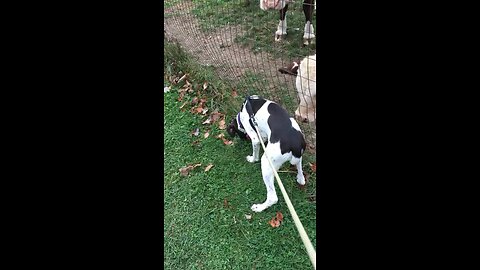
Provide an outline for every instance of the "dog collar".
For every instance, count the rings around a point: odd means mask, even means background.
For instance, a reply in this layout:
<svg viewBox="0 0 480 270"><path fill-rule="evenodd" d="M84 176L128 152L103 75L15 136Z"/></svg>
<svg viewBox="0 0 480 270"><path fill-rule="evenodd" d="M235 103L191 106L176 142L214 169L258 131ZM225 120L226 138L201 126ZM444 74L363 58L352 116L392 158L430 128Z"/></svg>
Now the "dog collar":
<svg viewBox="0 0 480 270"><path fill-rule="evenodd" d="M240 113L238 113L236 117L237 121L238 129L239 130L245 133L246 133L246 132L240 120Z"/></svg>

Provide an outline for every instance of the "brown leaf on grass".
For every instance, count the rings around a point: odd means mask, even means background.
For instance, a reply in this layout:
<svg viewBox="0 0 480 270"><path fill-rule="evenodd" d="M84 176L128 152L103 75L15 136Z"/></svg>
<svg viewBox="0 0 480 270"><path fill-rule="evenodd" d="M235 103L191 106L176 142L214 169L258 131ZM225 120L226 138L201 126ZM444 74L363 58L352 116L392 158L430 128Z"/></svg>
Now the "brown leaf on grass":
<svg viewBox="0 0 480 270"><path fill-rule="evenodd" d="M187 81L189 80L185 80L185 84L183 85L181 90L178 91L181 91L191 93L193 92L192 84L189 82Z"/></svg>
<svg viewBox="0 0 480 270"><path fill-rule="evenodd" d="M283 214L279 211L277 211L276 216L277 220L281 222L282 220L283 222Z"/></svg>
<svg viewBox="0 0 480 270"><path fill-rule="evenodd" d="M199 166L201 166L201 163L197 163L199 164L189 165L188 165L179 169L180 173L182 176L186 176L188 175L190 171Z"/></svg>
<svg viewBox="0 0 480 270"><path fill-rule="evenodd" d="M219 123L219 129L223 130L226 129L225 122L225 121L223 118Z"/></svg>
<svg viewBox="0 0 480 270"><path fill-rule="evenodd" d="M208 112L208 108L203 108L202 113L204 115Z"/></svg>
<svg viewBox="0 0 480 270"><path fill-rule="evenodd" d="M180 79L177 80L179 81L176 81L177 84L184 80L188 74L184 74Z"/></svg>
<svg viewBox="0 0 480 270"><path fill-rule="evenodd" d="M203 90L206 90L208 86L207 82L204 82L203 86Z"/></svg>
<svg viewBox="0 0 480 270"><path fill-rule="evenodd" d="M209 118L203 122L201 123L204 124L210 124L211 123L211 119Z"/></svg>
<svg viewBox="0 0 480 270"><path fill-rule="evenodd" d="M209 137L209 131L208 131L204 133L204 137L205 139Z"/></svg>
<svg viewBox="0 0 480 270"><path fill-rule="evenodd" d="M213 164L209 164L205 169L204 171L206 172L210 170L214 165Z"/></svg>
<svg viewBox="0 0 480 270"><path fill-rule="evenodd" d="M223 114L216 111L212 112L210 116L212 123L214 123L223 116Z"/></svg>
<svg viewBox="0 0 480 270"><path fill-rule="evenodd" d="M280 226L280 225L283 220L283 215L282 213L278 211L274 217L268 222L271 226L275 228Z"/></svg>
<svg viewBox="0 0 480 270"><path fill-rule="evenodd" d="M316 162L312 163L314 164L310 163L309 164L311 169L315 174L316 170Z"/></svg>
<svg viewBox="0 0 480 270"><path fill-rule="evenodd" d="M191 109L191 113L193 113L200 114L203 110L203 108L201 107L194 107Z"/></svg>
<svg viewBox="0 0 480 270"><path fill-rule="evenodd" d="M223 139L223 143L226 145L232 145L233 143L234 142L229 140Z"/></svg>
<svg viewBox="0 0 480 270"><path fill-rule="evenodd" d="M224 202L224 207L227 208L228 208L228 202L225 197Z"/></svg>
<svg viewBox="0 0 480 270"><path fill-rule="evenodd" d="M234 91L233 89L232 93L232 97L237 97L238 95L238 94L235 89Z"/></svg>
<svg viewBox="0 0 480 270"><path fill-rule="evenodd" d="M194 106L195 105L198 104L199 100L198 97L194 97L191 102Z"/></svg>
<svg viewBox="0 0 480 270"><path fill-rule="evenodd" d="M180 92L179 94L179 98L178 96L177 101L182 101L185 94L184 92Z"/></svg>
<svg viewBox="0 0 480 270"><path fill-rule="evenodd" d="M220 133L220 134L216 136L216 138L221 139L225 145L232 145L233 143L233 141L228 140L225 138L223 133Z"/></svg>
<svg viewBox="0 0 480 270"><path fill-rule="evenodd" d="M191 132L191 135L196 136L200 135L199 134L199 128L196 128L195 130Z"/></svg>
<svg viewBox="0 0 480 270"><path fill-rule="evenodd" d="M279 221L275 219L275 217L273 218L268 222L271 226L275 228L280 226L280 222Z"/></svg>

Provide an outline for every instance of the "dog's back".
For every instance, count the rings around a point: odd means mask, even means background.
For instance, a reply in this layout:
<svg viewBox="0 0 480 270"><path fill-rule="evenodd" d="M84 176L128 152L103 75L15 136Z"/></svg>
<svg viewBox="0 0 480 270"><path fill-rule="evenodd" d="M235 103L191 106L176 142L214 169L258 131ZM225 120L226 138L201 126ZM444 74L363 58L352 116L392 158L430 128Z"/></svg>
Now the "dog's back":
<svg viewBox="0 0 480 270"><path fill-rule="evenodd" d="M291 151L293 155L298 158L301 157L306 146L305 140L303 135L298 124L294 119L290 117L286 110L281 107L277 104L272 102L268 107L268 109L270 116L268 120L271 130L271 135L270 142L273 143L280 141L281 154L283 154Z"/></svg>

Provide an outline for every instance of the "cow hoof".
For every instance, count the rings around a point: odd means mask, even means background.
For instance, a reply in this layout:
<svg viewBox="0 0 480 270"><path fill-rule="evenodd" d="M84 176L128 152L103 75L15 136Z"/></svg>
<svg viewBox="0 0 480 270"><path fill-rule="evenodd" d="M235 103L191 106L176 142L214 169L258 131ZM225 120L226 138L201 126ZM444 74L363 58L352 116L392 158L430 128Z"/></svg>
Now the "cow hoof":
<svg viewBox="0 0 480 270"><path fill-rule="evenodd" d="M304 46L313 45L314 43L314 39L309 39L311 40L307 39L304 39L303 44Z"/></svg>

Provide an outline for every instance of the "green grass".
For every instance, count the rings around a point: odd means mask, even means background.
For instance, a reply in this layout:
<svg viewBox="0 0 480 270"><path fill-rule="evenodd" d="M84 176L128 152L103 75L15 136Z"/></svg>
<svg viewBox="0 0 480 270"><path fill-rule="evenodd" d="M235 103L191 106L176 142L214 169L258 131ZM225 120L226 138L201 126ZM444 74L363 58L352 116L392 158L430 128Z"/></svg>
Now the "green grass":
<svg viewBox="0 0 480 270"><path fill-rule="evenodd" d="M182 103L177 100L180 85L171 85L167 83L171 88L170 92L164 94L164 210L164 269L313 269L278 186L279 203L260 213L255 213L250 210L251 204L264 202L266 195L266 190L261 176L260 163L250 164L244 158L251 153L251 143L235 138L233 145L227 146L214 136L220 133L226 133L215 125L211 127L210 136L204 140L202 135L206 130L201 116L192 114L187 110L183 111L179 109ZM226 112L228 121L238 106L221 106L229 100L222 96L223 82L215 77L213 71L194 63L178 46L165 43L164 77L179 76L185 73L191 74L189 80L197 90L206 80L210 85L205 93L211 101L209 105L210 109L229 107L232 113ZM313 161L314 157L305 155L304 170L311 174L304 192L296 186L296 173L279 173L286 190L310 238L315 246L316 232L316 204L308 199L308 195L315 193L316 175L312 174L307 164L308 160ZM284 214L284 223L279 228L272 228L267 222L274 216L277 210ZM187 165L202 163L185 177L180 175L179 169ZM200 137L195 137L190 134L196 128L200 128ZM208 172L204 172L204 168L210 163L214 165ZM289 170L289 164L286 164L279 171ZM253 219L247 220L244 214L251 214ZM192 143L197 140L201 140L197 145ZM193 93L186 100L197 94ZM224 205L225 199L229 205Z"/></svg>

